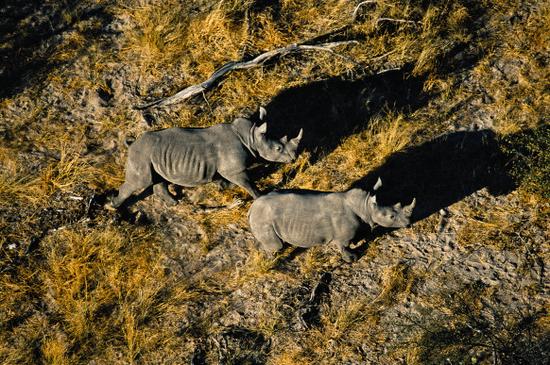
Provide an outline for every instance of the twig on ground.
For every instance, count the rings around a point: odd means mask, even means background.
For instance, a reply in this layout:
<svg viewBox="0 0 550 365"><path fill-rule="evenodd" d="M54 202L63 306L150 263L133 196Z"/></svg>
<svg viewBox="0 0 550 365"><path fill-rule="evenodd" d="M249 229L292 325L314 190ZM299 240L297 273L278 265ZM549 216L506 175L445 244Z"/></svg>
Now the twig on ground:
<svg viewBox="0 0 550 365"><path fill-rule="evenodd" d="M400 67L396 67L394 68L384 69L377 72L377 75L379 75L387 72L399 70L401 69Z"/></svg>
<svg viewBox="0 0 550 365"><path fill-rule="evenodd" d="M376 20L376 25L383 21L387 21L401 23L412 24L416 25L418 24L422 24L422 22L420 21L415 21L403 19L389 18L385 17L381 17Z"/></svg>
<svg viewBox="0 0 550 365"><path fill-rule="evenodd" d="M374 58L369 59L369 61L377 61L386 57L398 51L396 50L398 49L394 49L379 56L374 57Z"/></svg>

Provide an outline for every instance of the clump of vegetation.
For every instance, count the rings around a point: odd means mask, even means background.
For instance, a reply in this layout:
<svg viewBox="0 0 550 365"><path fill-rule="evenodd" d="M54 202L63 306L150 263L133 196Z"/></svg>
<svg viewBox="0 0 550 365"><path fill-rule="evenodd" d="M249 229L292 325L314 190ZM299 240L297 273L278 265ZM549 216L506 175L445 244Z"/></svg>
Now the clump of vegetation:
<svg viewBox="0 0 550 365"><path fill-rule="evenodd" d="M159 255L154 232L143 229L137 230L126 227L64 229L53 233L41 243L48 249L44 257L32 256L2 272L0 278L1 295L4 299L0 307L2 317L0 356L5 363L33 363L36 358L60 364L95 360L114 361L120 353L127 362L131 363L144 356L157 346L169 346L177 328L169 325L171 316L185 314L186 304L196 296L185 283L179 282L166 271L163 255ZM103 225L107 222L97 220L96 224Z"/></svg>
<svg viewBox="0 0 550 365"><path fill-rule="evenodd" d="M535 193L546 199L550 199L550 127L546 124L534 129L523 132L507 135L503 137L501 145L507 161L507 168L517 183L530 192Z"/></svg>
<svg viewBox="0 0 550 365"><path fill-rule="evenodd" d="M425 315L420 323L417 318L410 319L416 326L417 336L409 343L406 356L407 363L418 364L447 362L452 363L473 364L498 363L539 364L544 362L544 349L548 344L544 336L546 310L542 307L532 307L528 305L514 313L510 313L490 299L496 294L480 282L467 285L457 292L445 293L432 299L430 304L423 310Z"/></svg>

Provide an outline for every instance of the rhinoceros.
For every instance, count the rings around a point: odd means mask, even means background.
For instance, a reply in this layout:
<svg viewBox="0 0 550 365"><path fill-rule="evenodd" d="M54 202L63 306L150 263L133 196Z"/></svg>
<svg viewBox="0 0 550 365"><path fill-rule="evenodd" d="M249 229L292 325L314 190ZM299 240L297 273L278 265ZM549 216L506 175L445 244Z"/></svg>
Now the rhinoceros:
<svg viewBox="0 0 550 365"><path fill-rule="evenodd" d="M257 126L248 119L238 118L229 124L220 124L205 128L170 128L162 130L146 132L129 146L125 175L125 181L119 188L118 196L113 198L106 208L117 208L132 194L153 185L153 192L170 205L177 203L167 188L167 181L187 188L213 181L228 181L242 187L255 199L261 195L248 177L246 170L252 157L261 157L267 161L287 163L295 160L297 149L303 134L302 128L296 137L289 140L286 135L279 140L266 137L267 123ZM260 111L260 120L264 119L267 111L261 106Z"/></svg>
<svg viewBox="0 0 550 365"><path fill-rule="evenodd" d="M413 199L410 205L403 207L398 203L392 206L381 206L377 204L376 195L372 195L363 190L355 188L345 192L293 191L283 192L273 192L263 196L254 201L249 210L248 217L250 227L253 234L260 243L263 250L269 253L274 253L281 249L284 242L301 247L309 247L332 243L340 249L343 259L347 262L353 262L357 257L347 248L355 236L362 221L370 225L371 229L378 225L385 227L404 227L409 225L411 215L417 199ZM379 178L372 191L376 190L383 184Z"/></svg>

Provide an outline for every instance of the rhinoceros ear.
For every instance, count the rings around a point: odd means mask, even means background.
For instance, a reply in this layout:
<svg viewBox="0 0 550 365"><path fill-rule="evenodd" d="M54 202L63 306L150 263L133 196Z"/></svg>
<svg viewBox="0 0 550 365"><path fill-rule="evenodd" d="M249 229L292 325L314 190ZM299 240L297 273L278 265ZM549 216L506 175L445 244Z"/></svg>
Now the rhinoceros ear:
<svg viewBox="0 0 550 365"><path fill-rule="evenodd" d="M377 202L376 197L377 196L373 195L368 198L368 203L370 206L375 207L377 206Z"/></svg>
<svg viewBox="0 0 550 365"><path fill-rule="evenodd" d="M280 139L280 141L281 143L286 144L288 142L288 138L286 135Z"/></svg>
<svg viewBox="0 0 550 365"><path fill-rule="evenodd" d="M302 138L303 134L303 129L301 128L298 135L294 138L289 141L289 143L297 147L299 144Z"/></svg>
<svg viewBox="0 0 550 365"><path fill-rule="evenodd" d="M259 109L259 119L262 120L264 119L267 113L266 109L262 106L260 106Z"/></svg>
<svg viewBox="0 0 550 365"><path fill-rule="evenodd" d="M379 189L382 185L382 182L380 177L379 177L373 188L373 191L375 191Z"/></svg>

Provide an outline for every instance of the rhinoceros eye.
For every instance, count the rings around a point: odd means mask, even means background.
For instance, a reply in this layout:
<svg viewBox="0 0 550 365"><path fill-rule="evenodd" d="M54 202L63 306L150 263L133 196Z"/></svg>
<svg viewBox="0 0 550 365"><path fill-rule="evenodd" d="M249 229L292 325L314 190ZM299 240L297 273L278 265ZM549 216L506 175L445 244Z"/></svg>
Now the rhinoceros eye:
<svg viewBox="0 0 550 365"><path fill-rule="evenodd" d="M275 145L274 148L277 152L281 152L282 150L282 146L280 145Z"/></svg>

